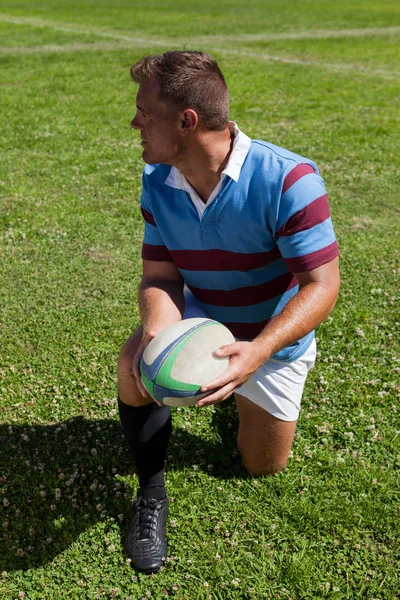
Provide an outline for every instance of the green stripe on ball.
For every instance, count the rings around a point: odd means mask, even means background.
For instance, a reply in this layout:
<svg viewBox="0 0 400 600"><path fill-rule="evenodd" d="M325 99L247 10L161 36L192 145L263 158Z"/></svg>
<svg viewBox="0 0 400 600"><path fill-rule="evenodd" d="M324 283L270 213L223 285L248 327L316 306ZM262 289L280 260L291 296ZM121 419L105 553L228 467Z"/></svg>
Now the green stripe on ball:
<svg viewBox="0 0 400 600"><path fill-rule="evenodd" d="M156 384L171 390L182 391L198 391L202 385L199 384L193 384L181 382L172 378L171 373L177 357L190 339L198 333L198 328L195 328L178 343L163 363L161 368L156 377L155 382ZM211 322L204 324L203 327L215 326L216 322L212 321Z"/></svg>

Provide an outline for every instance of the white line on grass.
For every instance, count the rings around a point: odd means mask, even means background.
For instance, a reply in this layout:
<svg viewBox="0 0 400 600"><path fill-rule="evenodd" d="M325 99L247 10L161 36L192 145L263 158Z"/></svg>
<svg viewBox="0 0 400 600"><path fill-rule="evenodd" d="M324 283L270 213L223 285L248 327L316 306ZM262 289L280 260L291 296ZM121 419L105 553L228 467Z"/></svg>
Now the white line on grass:
<svg viewBox="0 0 400 600"><path fill-rule="evenodd" d="M236 55L240 57L248 57L265 61L279 62L289 64L309 66L337 71L355 71L369 75L380 76L398 77L400 72L382 69L373 69L359 65L349 65L341 63L331 63L307 60L262 53L257 53L220 47L208 47L209 42L233 40L238 41L262 40L307 39L318 39L338 37L359 37L363 35L382 35L400 33L400 27L388 27L386 28L375 28L353 29L335 31L323 30L313 32L308 31L277 34L256 34L242 35L238 37L226 36L207 36L200 38L191 38L191 45L197 45L201 39L208 50L228 55ZM45 21L34 18L16 17L0 12L0 21L21 25L26 25L78 34L99 36L119 40L120 44L95 43L76 43L61 45L47 45L28 47L0 47L0 53L7 54L22 54L84 51L89 50L115 50L129 48L133 46L144 47L155 45L171 48L181 46L184 42L179 43L177 37L170 41L150 38L140 38L128 36L96 29L85 29L78 27L65 26L49 21Z"/></svg>
<svg viewBox="0 0 400 600"><path fill-rule="evenodd" d="M216 35L192 37L190 41L212 43L218 41L230 41L234 42L243 41L270 41L312 39L350 38L355 37L383 36L400 34L400 26L390 26L388 27L371 27L334 30L312 30L276 33L254 34ZM19 17L4 13L0 13L0 21L7 22L18 25L28 25L41 28L49 28L70 33L78 33L88 35L94 35L134 42L154 45L165 46L171 43L171 40L160 40L158 36L155 38L139 38L111 32L95 28L87 29L74 24L65 26L56 22L29 17ZM184 43L188 41L186 38L173 37L174 43Z"/></svg>
<svg viewBox="0 0 400 600"><path fill-rule="evenodd" d="M48 44L36 46L18 46L14 47L10 46L0 46L0 54L40 54L63 53L70 53L84 51L110 51L128 49L132 49L133 43L121 40L120 42L102 42L74 43L61 45L57 44ZM145 47L149 46L149 42L146 42ZM135 46L142 46L140 43Z"/></svg>
<svg viewBox="0 0 400 600"><path fill-rule="evenodd" d="M0 13L0 21L17 25L26 25L41 28L47 28L58 31L63 31L63 32L104 37L120 40L128 41L132 43L137 43L143 45L155 45L164 46L168 45L169 41L160 41L159 38L155 39L148 38L138 38L110 32L104 31L100 29L85 29L78 26L65 26L55 22L33 18L17 17L4 13Z"/></svg>
<svg viewBox="0 0 400 600"><path fill-rule="evenodd" d="M342 71L355 71L365 73L371 75L380 75L392 77L400 77L400 71L395 71L380 69L375 69L354 64L332 63L306 60L287 57L284 57L261 53L254 53L241 50L233 50L215 47L208 50L222 53L220 54L236 55L240 57L247 57L267 61L298 65L309 66L316 68L327 69L339 72Z"/></svg>
<svg viewBox="0 0 400 600"><path fill-rule="evenodd" d="M239 57L247 57L256 59L263 61L314 67L338 72L355 71L372 76L378 76L392 78L400 78L400 71L392 71L381 69L373 69L365 67L361 65L348 65L341 63L330 63L306 60L260 53L253 53L240 50L234 50L218 47L204 47L206 51L227 55L235 55ZM0 54L15 55L20 55L66 53L94 51L107 51L130 50L133 46L140 47L143 43L132 44L132 42L121 41L120 43L105 42L89 43L77 43L61 45L54 45L50 44L46 45L29 47L0 47ZM150 43L146 42L144 46L148 47ZM172 44L165 46L172 49Z"/></svg>
<svg viewBox="0 0 400 600"><path fill-rule="evenodd" d="M361 28L334 30L314 30L274 33L252 34L218 35L203 36L195 37L196 41L212 42L227 41L237 42L278 41L293 40L336 39L362 37L385 36L400 34L400 26L388 26L390 27Z"/></svg>

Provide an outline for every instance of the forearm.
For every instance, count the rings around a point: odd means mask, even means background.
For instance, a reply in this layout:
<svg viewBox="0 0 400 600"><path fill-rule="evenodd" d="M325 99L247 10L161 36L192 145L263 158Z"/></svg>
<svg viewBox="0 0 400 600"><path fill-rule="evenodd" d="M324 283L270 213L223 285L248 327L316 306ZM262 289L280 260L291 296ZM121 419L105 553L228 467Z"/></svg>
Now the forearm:
<svg viewBox="0 0 400 600"><path fill-rule="evenodd" d="M201 388L202 392L212 392L198 402L198 406L206 406L227 399L233 391L245 383L264 362L281 349L291 344L308 333L318 325L332 310L336 300L338 288L337 284L325 284L321 282L310 282L300 287L299 291L288 303L280 314L269 321L259 336L251 342L238 342L222 346L214 352L219 359L229 355L230 361L228 369L220 376Z"/></svg>
<svg viewBox="0 0 400 600"><path fill-rule="evenodd" d="M152 331L156 333L164 329L169 325L182 319L184 308L183 283L179 282L172 282L160 279L154 279L152 280L143 280L139 289L138 298L140 316L144 334L148 333Z"/></svg>
<svg viewBox="0 0 400 600"><path fill-rule="evenodd" d="M314 329L328 316L335 306L338 290L319 282L311 282L299 289L297 294L289 301L280 314L270 320L258 337L253 341L254 347L260 355L263 362L283 348L290 345L307 334Z"/></svg>

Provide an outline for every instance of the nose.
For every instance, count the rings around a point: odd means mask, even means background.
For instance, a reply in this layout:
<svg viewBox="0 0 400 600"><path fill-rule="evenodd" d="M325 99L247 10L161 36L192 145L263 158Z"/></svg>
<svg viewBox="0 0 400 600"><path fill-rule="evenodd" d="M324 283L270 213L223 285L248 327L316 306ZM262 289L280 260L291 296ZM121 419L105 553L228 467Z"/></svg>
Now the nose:
<svg viewBox="0 0 400 600"><path fill-rule="evenodd" d="M143 125L140 122L140 120L138 116L138 113L136 113L136 114L132 121L131 122L131 128L136 129L142 129Z"/></svg>

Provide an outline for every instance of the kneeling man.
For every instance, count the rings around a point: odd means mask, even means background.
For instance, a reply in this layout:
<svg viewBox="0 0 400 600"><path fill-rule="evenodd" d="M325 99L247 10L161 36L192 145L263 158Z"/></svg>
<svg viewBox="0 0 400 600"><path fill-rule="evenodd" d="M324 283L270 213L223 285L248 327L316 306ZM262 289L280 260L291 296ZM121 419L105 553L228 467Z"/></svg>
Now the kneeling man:
<svg viewBox="0 0 400 600"><path fill-rule="evenodd" d="M237 443L246 469L255 476L272 475L286 466L296 427L305 379L317 356L313 330L329 315L335 304L339 288L338 249L332 225L325 186L315 162L270 143L251 139L229 120L229 98L225 80L216 62L203 52L173 51L143 58L130 69L133 80L139 84L136 101L136 114L131 124L140 134L145 163L141 204L145 225L143 248L143 275L138 297L142 325L122 347L118 368L119 409L122 426L134 461L140 484L129 524L126 549L134 568L147 573L158 571L166 557L166 527L168 503L164 479L164 465L171 428L170 408L156 404L147 394L140 379L138 367L144 348L157 333L178 320L202 315L224 323L238 341L216 351L217 356L231 356L228 370L218 379L209 383L202 391L215 390L197 402L199 408L224 401L234 393L240 422Z"/></svg>

